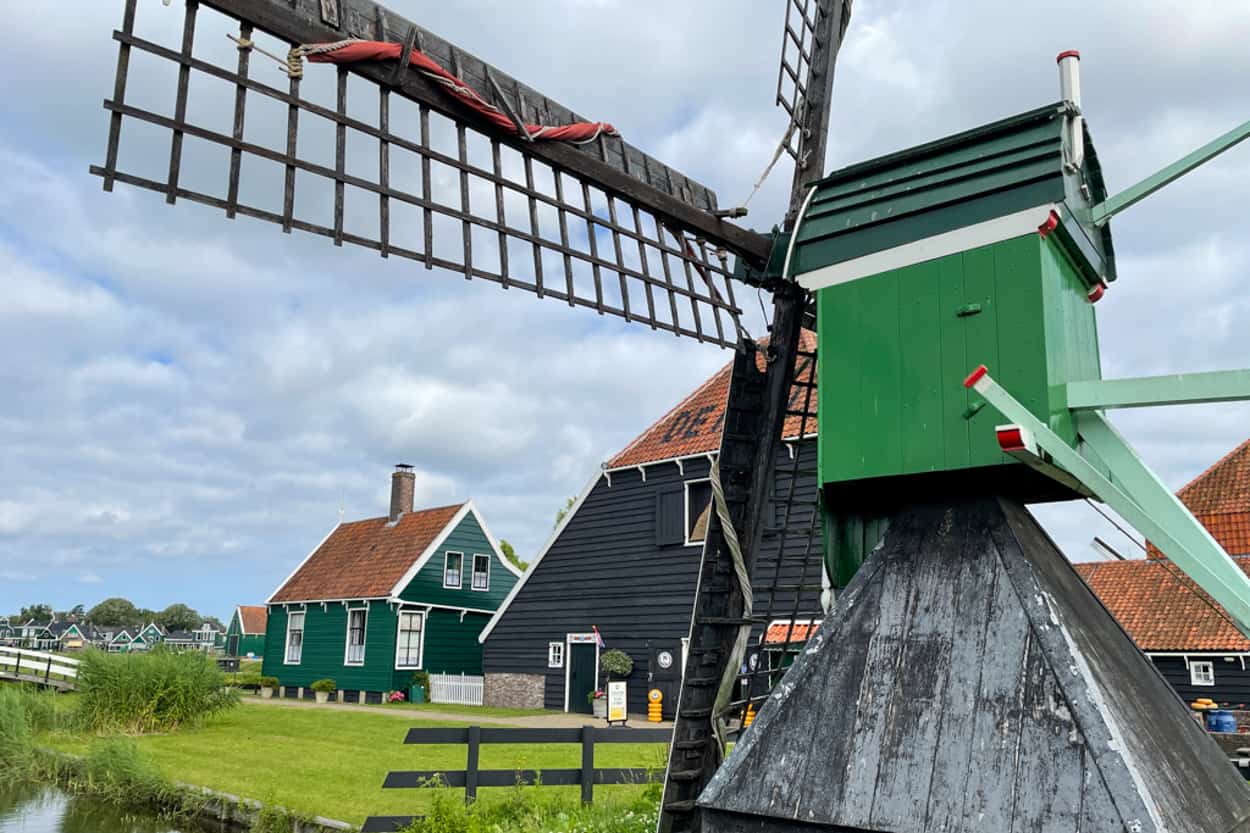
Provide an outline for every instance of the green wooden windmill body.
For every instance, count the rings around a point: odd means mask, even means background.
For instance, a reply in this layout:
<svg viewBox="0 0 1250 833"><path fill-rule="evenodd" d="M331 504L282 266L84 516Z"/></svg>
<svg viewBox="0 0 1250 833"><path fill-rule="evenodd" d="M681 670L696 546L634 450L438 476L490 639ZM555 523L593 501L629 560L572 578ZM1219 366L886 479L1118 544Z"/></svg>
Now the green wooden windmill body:
<svg viewBox="0 0 1250 833"><path fill-rule="evenodd" d="M816 294L819 347L819 478L831 516L829 546L846 579L879 534L871 519L901 500L988 488L1029 501L1073 497L1072 489L1001 452L993 429L1005 419L960 382L982 362L1037 416L1074 447L1078 439L1064 391L1068 382L1101 379L1096 319L1091 298L1116 277L1110 229L1090 222L1091 208L1107 196L1100 167L1087 135L1080 167L1072 166L1064 137L1064 105L1056 104L831 173L818 184L795 235L790 273Z"/></svg>

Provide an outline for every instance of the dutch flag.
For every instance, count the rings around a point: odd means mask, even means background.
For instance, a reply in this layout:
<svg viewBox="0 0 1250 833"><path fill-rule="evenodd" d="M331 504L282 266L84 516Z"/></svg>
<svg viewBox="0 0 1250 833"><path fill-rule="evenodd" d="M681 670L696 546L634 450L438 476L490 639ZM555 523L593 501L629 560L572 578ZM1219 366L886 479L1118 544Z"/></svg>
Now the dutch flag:
<svg viewBox="0 0 1250 833"><path fill-rule="evenodd" d="M606 647L605 643L596 625L592 625L592 630L594 634L597 646L602 649Z"/></svg>

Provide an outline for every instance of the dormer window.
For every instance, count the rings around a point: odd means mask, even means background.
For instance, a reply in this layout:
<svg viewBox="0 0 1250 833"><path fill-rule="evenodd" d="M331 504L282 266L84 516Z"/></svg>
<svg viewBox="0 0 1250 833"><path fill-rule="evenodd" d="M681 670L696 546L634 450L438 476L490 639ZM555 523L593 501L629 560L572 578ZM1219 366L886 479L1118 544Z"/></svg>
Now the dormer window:
<svg viewBox="0 0 1250 833"><path fill-rule="evenodd" d="M490 555L476 554L473 557L473 567L471 583L471 588L476 591L488 591L490 578Z"/></svg>

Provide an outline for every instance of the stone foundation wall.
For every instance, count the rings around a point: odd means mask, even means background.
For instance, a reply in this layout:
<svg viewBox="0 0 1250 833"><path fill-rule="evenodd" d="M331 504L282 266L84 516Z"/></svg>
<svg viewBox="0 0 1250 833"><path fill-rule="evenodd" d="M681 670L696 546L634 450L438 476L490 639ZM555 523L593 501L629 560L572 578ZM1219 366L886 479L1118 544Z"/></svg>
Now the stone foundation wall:
<svg viewBox="0 0 1250 833"><path fill-rule="evenodd" d="M545 676L540 674L500 673L486 673L484 684L484 705L488 707L505 708L540 709L544 708Z"/></svg>

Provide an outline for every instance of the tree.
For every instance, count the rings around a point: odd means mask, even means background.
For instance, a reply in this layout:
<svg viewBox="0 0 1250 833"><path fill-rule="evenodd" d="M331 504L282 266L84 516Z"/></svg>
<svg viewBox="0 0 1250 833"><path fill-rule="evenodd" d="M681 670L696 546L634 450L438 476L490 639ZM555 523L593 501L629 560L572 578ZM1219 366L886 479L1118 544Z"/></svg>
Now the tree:
<svg viewBox="0 0 1250 833"><path fill-rule="evenodd" d="M155 615L154 620L168 631L184 631L191 630L199 626L202 620L197 611L182 603L176 603L170 605Z"/></svg>
<svg viewBox="0 0 1250 833"><path fill-rule="evenodd" d="M39 621L47 621L52 619L54 615L53 608L47 604L36 604L25 607L23 607L18 617L19 621L24 622L33 619Z"/></svg>
<svg viewBox="0 0 1250 833"><path fill-rule="evenodd" d="M576 502L575 497L569 497L566 501L564 507L558 510L555 517L555 521L552 527L558 527Z"/></svg>
<svg viewBox="0 0 1250 833"><path fill-rule="evenodd" d="M203 622L211 624L219 630L224 631L227 629L220 619L214 616L203 616Z"/></svg>
<svg viewBox="0 0 1250 833"><path fill-rule="evenodd" d="M139 612L135 605L127 599L119 597L114 597L104 600L89 610L87 615L89 620L96 625L111 626L133 625L139 621L140 617Z"/></svg>
<svg viewBox="0 0 1250 833"><path fill-rule="evenodd" d="M528 563L517 556L513 547L506 539L500 539L500 547L506 559L516 566L519 569L523 571L528 567Z"/></svg>

